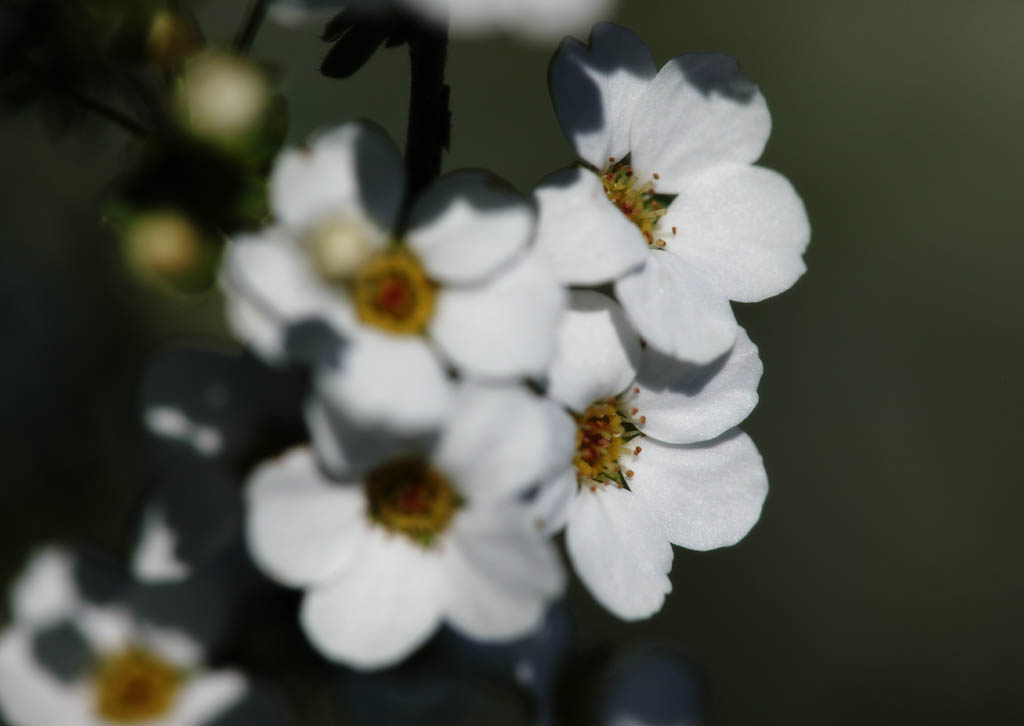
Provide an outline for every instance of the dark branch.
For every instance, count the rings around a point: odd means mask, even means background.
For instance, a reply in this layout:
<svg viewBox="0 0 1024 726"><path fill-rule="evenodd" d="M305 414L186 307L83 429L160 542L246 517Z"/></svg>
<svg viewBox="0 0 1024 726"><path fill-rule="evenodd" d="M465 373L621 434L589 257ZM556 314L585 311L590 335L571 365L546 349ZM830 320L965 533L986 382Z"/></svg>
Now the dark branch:
<svg viewBox="0 0 1024 726"><path fill-rule="evenodd" d="M148 134L147 129L134 119L125 113L103 103L74 89L69 89L70 96L78 106L120 127L139 138L145 138Z"/></svg>
<svg viewBox="0 0 1024 726"><path fill-rule="evenodd" d="M244 55L250 50L253 44L267 12L269 0L254 0L246 20L243 26L238 33L234 42L234 50L238 53Z"/></svg>
<svg viewBox="0 0 1024 726"><path fill-rule="evenodd" d="M411 83L409 117L405 161L408 177L408 200L412 198L440 174L443 151L449 147L451 117L449 107L450 88L444 83L448 41L446 31L425 27L417 27L410 30L408 37L411 66Z"/></svg>

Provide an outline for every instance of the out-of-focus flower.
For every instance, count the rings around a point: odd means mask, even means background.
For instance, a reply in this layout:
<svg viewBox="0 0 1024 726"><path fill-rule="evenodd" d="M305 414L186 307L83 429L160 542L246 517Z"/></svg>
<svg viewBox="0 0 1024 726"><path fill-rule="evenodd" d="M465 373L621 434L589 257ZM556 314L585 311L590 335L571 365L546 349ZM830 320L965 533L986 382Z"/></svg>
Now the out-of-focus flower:
<svg viewBox="0 0 1024 726"><path fill-rule="evenodd" d="M666 354L700 363L709 362L730 348L738 330L728 301L754 302L788 289L805 270L802 256L811 234L803 204L787 180L776 172L755 166L769 136L771 120L763 95L729 57L719 54L693 54L676 57L658 71L649 50L630 30L604 22L594 27L589 47L572 38L564 41L553 58L549 80L554 107L562 128L584 165L560 171L543 181L534 193L539 205L538 245L565 284L590 285L614 282L616 294L633 326L649 345ZM666 207L665 196L675 196Z"/></svg>
<svg viewBox="0 0 1024 726"><path fill-rule="evenodd" d="M763 369L755 348L741 328L733 348L708 366L695 366L640 346L618 305L603 294L586 290L573 292L572 304L561 325L556 356L551 367L548 394L574 411L577 427L574 463L540 490L534 509L551 532L565 525L567 550L577 572L597 600L622 619L638 619L658 611L671 587L672 543L699 551L736 544L758 520L767 491L767 479L759 453L750 438L735 428L757 404L756 389Z"/></svg>
<svg viewBox="0 0 1024 726"><path fill-rule="evenodd" d="M346 416L365 425L381 425L402 430L425 430L437 424L449 409L450 393L446 364L471 377L497 379L542 374L551 357L556 323L565 305L565 294L543 259L531 249L536 214L528 200L483 171L455 172L441 178L414 200L407 229L398 229L404 182L400 155L390 140L374 127L351 122L315 138L308 149L285 151L277 160L269 187L276 225L259 234L236 237L227 252L221 280L228 297L228 317L236 333L270 360L284 360L297 327L318 320L341 339L317 369L317 389Z"/></svg>
<svg viewBox="0 0 1024 726"><path fill-rule="evenodd" d="M150 20L149 31L146 38L146 51L148 58L161 67L168 69L175 67L200 48L201 44L194 28L179 15L166 9L162 9L153 14Z"/></svg>
<svg viewBox="0 0 1024 726"><path fill-rule="evenodd" d="M702 674L680 654L671 648L661 646L641 648L618 657L615 662L594 684L591 690L595 697L593 705L595 713L593 723L605 726L698 726L707 723L709 714L707 688Z"/></svg>
<svg viewBox="0 0 1024 726"><path fill-rule="evenodd" d="M581 31L612 10L616 0L360 0L350 3L341 3L336 0L278 0L274 4L274 17L287 24L293 24L312 17L321 17L331 10L339 10L343 7L372 12L396 7L400 7L436 24L449 24L452 32L457 34L478 35L499 32L509 32L537 41L558 39L568 33Z"/></svg>
<svg viewBox="0 0 1024 726"><path fill-rule="evenodd" d="M248 542L254 558L273 579L306 590L300 620L311 642L326 656L357 668L376 668L396 663L416 649L444 622L468 637L483 641L507 640L527 634L541 623L547 604L563 590L563 577L555 552L533 525L530 511L517 499L520 492L565 466L572 456L573 422L558 405L517 388L490 388L465 384L455 398L456 415L446 421L432 447L399 455L341 483L327 478L310 449L298 449L255 470L248 487Z"/></svg>
<svg viewBox="0 0 1024 726"><path fill-rule="evenodd" d="M93 572L91 585L82 560L63 548L49 547L38 552L13 587L11 604L14 622L0 634L0 710L14 726L96 726L116 723L169 726L202 726L243 709L254 725L286 723L282 715L269 700L252 710L254 691L244 674L233 670L212 670L204 666L204 646L193 633L150 619L129 585L108 571Z"/></svg>

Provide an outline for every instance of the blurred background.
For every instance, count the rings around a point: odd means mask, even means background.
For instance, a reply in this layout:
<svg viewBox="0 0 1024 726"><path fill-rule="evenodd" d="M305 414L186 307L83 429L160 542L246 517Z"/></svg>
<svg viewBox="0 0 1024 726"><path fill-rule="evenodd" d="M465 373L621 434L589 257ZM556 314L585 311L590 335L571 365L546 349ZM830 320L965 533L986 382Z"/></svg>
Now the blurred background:
<svg viewBox="0 0 1024 726"><path fill-rule="evenodd" d="M775 0L770 3L625 0L615 19L645 38L659 64L682 52L721 50L736 57L767 98L775 127L762 163L785 174L804 198L813 229L806 277L780 298L736 310L766 362L760 404L745 426L764 455L772 487L760 523L739 546L710 553L675 551L674 590L661 613L641 624L623 625L577 588L570 595L582 652L603 653L631 643L669 643L683 650L706 673L715 724L1020 723L1024 716L1024 583L1018 562L1024 553L1022 435L1024 348L1024 211L1021 176L1024 165L1024 78L1021 61L1024 4L1014 1ZM142 488L136 390L146 359L166 343L183 339L228 340L215 292L197 299L169 297L139 284L126 273L116 245L96 219L111 178L130 160L131 139L119 130L91 121L66 132L36 108L0 118L0 377L0 508L0 581L7 583L34 544L56 538L123 550ZM489 167L524 191L573 157L550 108L545 73L553 47L493 39L452 42L449 67L454 125L446 168ZM274 68L289 104L288 140L298 142L319 126L354 117L373 118L401 142L405 129L409 63L404 49L382 51L354 78L340 82L321 77L317 68L327 48L314 25L292 30L267 23L253 46L253 56ZM211 38L231 38L248 4L242 0L199 4L198 13Z"/></svg>

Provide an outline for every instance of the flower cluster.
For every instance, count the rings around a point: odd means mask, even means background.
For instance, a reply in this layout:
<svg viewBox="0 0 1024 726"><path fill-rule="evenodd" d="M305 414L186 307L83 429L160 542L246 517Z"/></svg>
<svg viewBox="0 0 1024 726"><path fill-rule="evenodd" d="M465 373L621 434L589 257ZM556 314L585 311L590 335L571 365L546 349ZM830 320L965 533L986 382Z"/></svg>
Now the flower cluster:
<svg viewBox="0 0 1024 726"><path fill-rule="evenodd" d="M624 27L596 25L589 46L567 38L551 62L550 86L558 119L581 161L544 179L529 199L483 171L452 172L407 201L399 152L380 130L364 123L342 124L279 156L270 178L273 226L232 240L221 274L234 332L273 364L309 366L313 383L306 410L312 443L259 466L248 481L246 534L252 554L270 577L305 591L300 619L309 638L325 655L363 668L386 665L406 657L443 622L477 640L502 640L530 632L565 582L548 538L564 527L569 559L595 598L622 619L644 618L659 610L670 587L671 544L702 550L734 544L758 521L768 481L755 444L736 427L753 409L762 368L757 349L734 320L729 300L754 301L783 291L799 277L810 230L801 202L783 176L753 165L765 146L770 120L764 98L730 58L719 55L682 55L658 70L644 44Z"/></svg>
<svg viewBox="0 0 1024 726"><path fill-rule="evenodd" d="M203 144L199 156L172 145L152 158L133 186L149 190L129 205L128 251L137 266L189 286L217 276L228 326L247 352L177 350L156 359L141 387L143 421L150 438L149 491L136 531L131 577L98 570L82 555L54 547L35 555L13 591L13 622L0 636L0 712L18 726L118 724L200 725L232 717L250 724L285 722L252 680L210 653L230 610L247 598L302 590L287 606L316 652L353 672L397 666L434 637L508 646L519 684L548 702L554 660L537 642L550 638L569 579L557 543L594 599L623 621L650 617L670 593L673 545L703 551L738 543L758 521L769 484L754 441L737 428L755 408L762 367L757 348L733 316L732 302L756 302L785 291L802 275L810 230L802 202L783 175L757 165L772 123L763 95L731 58L720 54L682 54L659 68L645 44L627 28L596 24L587 44L566 37L553 56L548 79L556 117L577 159L524 193L484 169L435 173L448 133L442 33L431 22L473 32L502 27L536 36L558 33L608 8L605 0L520 3L478 0L363 0L336 14L324 37L344 36L358 23L349 11L392 13L337 55L341 78L382 44L409 43L414 62L441 48L432 73L415 73L413 98L427 101L412 119L405 156L383 130L367 121L341 122L275 154L283 134L269 77L235 55L181 50L177 30L160 47L179 50L173 143ZM195 228L184 206L160 207L168 179L199 179L194 160L224 163L230 204L192 189L207 214ZM252 562L265 577L251 590L239 583ZM293 1L277 9L334 9L335 4ZM413 143L413 129L426 118L429 133ZM410 159L434 143L436 159ZM434 75L435 86L417 89L415 79ZM249 24L237 47L252 41Z"/></svg>

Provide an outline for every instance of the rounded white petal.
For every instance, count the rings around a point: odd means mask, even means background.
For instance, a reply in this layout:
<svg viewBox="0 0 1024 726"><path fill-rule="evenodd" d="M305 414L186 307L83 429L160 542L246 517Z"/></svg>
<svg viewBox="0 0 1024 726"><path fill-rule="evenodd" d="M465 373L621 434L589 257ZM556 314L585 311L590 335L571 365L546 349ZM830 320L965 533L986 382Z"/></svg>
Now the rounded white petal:
<svg viewBox="0 0 1024 726"><path fill-rule="evenodd" d="M575 570L596 600L621 619L632 620L648 617L659 610L672 586L667 574L670 570L673 557L672 549L664 532L640 499L631 492L611 485L602 485L593 490L583 489L572 499L566 529L566 545Z"/></svg>
<svg viewBox="0 0 1024 726"><path fill-rule="evenodd" d="M634 110L650 82L657 75L657 68L649 50L636 34L626 28L609 23L599 23L592 30L588 46L571 37L562 41L549 66L549 85L555 111L562 129L579 156L598 169L603 169L612 158L619 160L629 152L629 136Z"/></svg>
<svg viewBox="0 0 1024 726"><path fill-rule="evenodd" d="M649 348L644 351L633 391L627 394L631 406L640 409L634 419L641 430L649 436L670 443L693 443L712 439L743 421L754 408L758 400L757 389L763 370L758 350L743 329L739 328L736 342L731 350L712 363L700 366L667 356ZM637 421L641 414L645 419L644 424Z"/></svg>
<svg viewBox="0 0 1024 726"><path fill-rule="evenodd" d="M481 280L507 262L526 246L532 236L537 215L529 201L503 181L484 171L462 171L443 176L418 197L413 208L407 242L431 277L443 283L466 283Z"/></svg>
<svg viewBox="0 0 1024 726"><path fill-rule="evenodd" d="M294 586L323 582L350 563L360 536L366 526L365 505L362 488L355 484L338 484L325 479L309 449L296 449L275 460L264 463L255 470L248 483L247 541L253 558L268 575L280 582Z"/></svg>
<svg viewBox="0 0 1024 726"><path fill-rule="evenodd" d="M772 170L744 165L727 164L716 167L685 181L678 196L669 206L658 228L668 244L667 249L706 274L730 299L743 302L755 302L787 290L806 270L802 257L810 239L810 226L802 201L786 178ZM675 234L667 234L673 227Z"/></svg>
<svg viewBox="0 0 1024 726"><path fill-rule="evenodd" d="M640 230L607 198L600 177L587 169L572 167L554 173L543 180L533 192L538 205L537 249L545 256L559 280L565 284L592 285L611 281L642 265L648 256L648 246Z"/></svg>
<svg viewBox="0 0 1024 726"><path fill-rule="evenodd" d="M33 633L27 628L8 628L0 637L0 714L13 726L93 726L91 692L86 682L81 681L65 683L45 669L35 656L33 650Z"/></svg>
<svg viewBox="0 0 1024 726"><path fill-rule="evenodd" d="M227 299L228 320L237 335L270 360L278 360L284 356L285 335L290 324L309 318L321 318L341 334L354 326L351 305L346 295L323 284L312 268L303 251L279 229L271 229L259 235L240 236L231 241L226 249L220 282Z"/></svg>
<svg viewBox="0 0 1024 726"><path fill-rule="evenodd" d="M397 217L404 191L404 175L401 156L394 144L382 130L364 123L354 122L336 127L312 138L306 149L288 149L279 155L271 174L269 191L272 210L282 224L300 233L323 222L343 222L364 228L368 241L378 245L385 243Z"/></svg>
<svg viewBox="0 0 1024 726"><path fill-rule="evenodd" d="M402 535L389 533L380 527L372 527L367 531L357 556L347 570L328 583L308 591L302 604L301 621L308 638L325 656L359 669L381 668L401 661L429 638L439 625L446 595L443 591L443 578L438 553L424 548ZM441 540L435 546L446 546Z"/></svg>
<svg viewBox="0 0 1024 726"><path fill-rule="evenodd" d="M582 412L597 400L617 395L633 381L639 365L641 353L640 343L619 305L604 294L587 290L573 290L570 297L570 306L560 323L554 357L548 369L548 395L576 411Z"/></svg>
<svg viewBox="0 0 1024 726"><path fill-rule="evenodd" d="M320 394L347 418L368 427L378 426L402 432L422 431L436 426L449 411L452 386L438 357L423 338L416 336L397 336L362 328L344 349L337 367L322 367L317 373L316 387Z"/></svg>
<svg viewBox="0 0 1024 726"><path fill-rule="evenodd" d="M630 133L631 161L638 178L647 180L657 173L656 191L663 193L678 193L682 191L687 177L719 164L728 162L751 163L760 158L770 133L771 120L767 105L757 86L740 71L735 59L719 53L681 55L667 63L650 84L635 110Z"/></svg>
<svg viewBox="0 0 1024 726"><path fill-rule="evenodd" d="M744 537L758 520L769 487L762 460L752 440L741 431L734 429L715 440L695 445L668 445L648 437L643 443L643 452L630 463L635 473L629 484L636 496L642 499L659 523L659 527L673 543L695 550L707 550L734 544Z"/></svg>
<svg viewBox="0 0 1024 726"><path fill-rule="evenodd" d="M572 461L575 443L575 424L563 408L549 399L537 396L518 385L495 387L467 384L461 387L453 406L453 414L444 427L432 458L434 464L448 475L462 494L475 501L494 500L511 496L538 482L552 472L561 470Z"/></svg>
<svg viewBox="0 0 1024 726"><path fill-rule="evenodd" d="M575 468L570 466L559 472L546 478L539 486L532 499L527 502L532 522L537 529L549 536L556 534L565 526L571 501L577 491L577 478Z"/></svg>
<svg viewBox="0 0 1024 726"><path fill-rule="evenodd" d="M549 602L564 590L564 578L557 554L550 542L530 525L526 511L515 502L504 506L474 510L471 505L453 520L451 537L442 553L447 585L446 618L452 626L467 636L480 641L503 640L523 636L540 625Z"/></svg>
<svg viewBox="0 0 1024 726"><path fill-rule="evenodd" d="M233 671L216 671L200 675L187 681L179 696L174 712L168 719L168 726L204 726L226 712L246 695L249 687L244 674Z"/></svg>
<svg viewBox="0 0 1024 726"><path fill-rule="evenodd" d="M437 307L429 332L453 363L464 373L472 377L497 379L542 374L552 356L556 326L565 306L566 294L543 259L534 252L523 256L486 283L464 288L445 288L438 294Z"/></svg>
<svg viewBox="0 0 1024 726"><path fill-rule="evenodd" d="M74 611L79 602L79 594L74 575L76 558L65 548L51 545L38 550L31 555L23 573L16 579L11 589L11 608L13 617L20 623L50 624L67 617Z"/></svg>
<svg viewBox="0 0 1024 726"><path fill-rule="evenodd" d="M727 297L699 272L674 255L664 252L652 251L644 268L617 281L614 291L634 328L649 345L666 354L700 364L711 362L730 348L736 338L738 327Z"/></svg>

